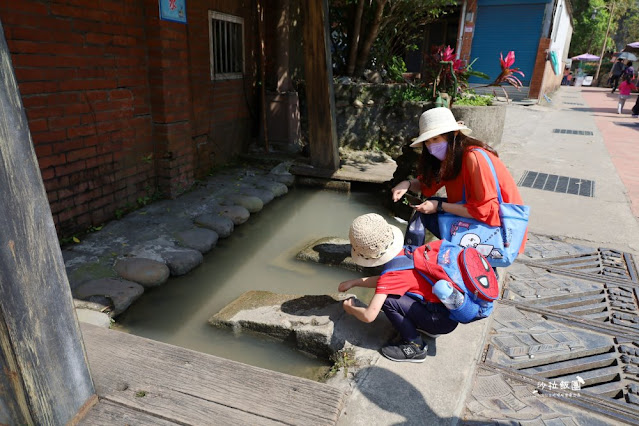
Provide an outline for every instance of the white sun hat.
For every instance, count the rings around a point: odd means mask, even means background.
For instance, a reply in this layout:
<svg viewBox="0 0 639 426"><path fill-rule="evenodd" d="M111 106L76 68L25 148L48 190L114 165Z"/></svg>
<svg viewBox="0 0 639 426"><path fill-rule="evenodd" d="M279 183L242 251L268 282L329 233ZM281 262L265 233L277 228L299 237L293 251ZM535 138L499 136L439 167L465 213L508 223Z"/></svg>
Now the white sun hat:
<svg viewBox="0 0 639 426"><path fill-rule="evenodd" d="M463 122L457 122L449 109L444 107L436 107L428 110L421 114L419 121L419 135L410 145L410 147L420 147L422 142L438 135L458 130L465 135L471 134L472 130L465 126Z"/></svg>
<svg viewBox="0 0 639 426"><path fill-rule="evenodd" d="M369 213L358 217L352 222L349 233L349 239L351 243L351 257L356 264L366 267L373 267L383 265L392 259L399 253L403 246L404 237L400 229L395 226L388 224L382 216L373 213Z"/></svg>

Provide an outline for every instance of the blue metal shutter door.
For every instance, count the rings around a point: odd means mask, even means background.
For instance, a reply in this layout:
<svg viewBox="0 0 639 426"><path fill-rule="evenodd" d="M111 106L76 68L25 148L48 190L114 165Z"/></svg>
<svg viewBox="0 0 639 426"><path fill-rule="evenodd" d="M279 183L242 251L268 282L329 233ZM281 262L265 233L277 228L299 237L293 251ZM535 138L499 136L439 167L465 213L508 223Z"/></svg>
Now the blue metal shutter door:
<svg viewBox="0 0 639 426"><path fill-rule="evenodd" d="M520 4L522 5L478 6L475 30L470 55L471 60L478 58L473 65L474 70L486 73L491 77L490 81L474 77L470 79L470 83L487 83L494 80L501 72L499 59L502 52L504 56L511 50L515 52L515 62L513 67L518 68L524 73L524 78L517 75L525 86L529 85L534 66L541 34L545 5L541 4Z"/></svg>

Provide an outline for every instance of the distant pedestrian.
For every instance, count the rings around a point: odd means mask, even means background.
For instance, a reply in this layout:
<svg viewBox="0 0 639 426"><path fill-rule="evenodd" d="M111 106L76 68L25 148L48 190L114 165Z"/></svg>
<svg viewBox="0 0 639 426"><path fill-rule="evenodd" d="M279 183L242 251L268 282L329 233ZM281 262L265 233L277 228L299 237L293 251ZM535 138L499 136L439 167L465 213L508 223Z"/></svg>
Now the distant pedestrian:
<svg viewBox="0 0 639 426"><path fill-rule="evenodd" d="M635 70L633 66L631 61L628 61L626 65L626 67L624 71L624 75L628 75L630 80L633 80L635 77Z"/></svg>
<svg viewBox="0 0 639 426"><path fill-rule="evenodd" d="M570 85L571 76L571 72L569 67L565 67L562 80L561 83L561 85Z"/></svg>
<svg viewBox="0 0 639 426"><path fill-rule="evenodd" d="M637 87L631 82L630 74L624 73L621 84L619 86L619 98L617 110L617 114L621 114L626 101L630 96L632 90L636 91Z"/></svg>
<svg viewBox="0 0 639 426"><path fill-rule="evenodd" d="M612 68L611 73L610 82L612 89L611 93L615 92L619 84L619 80L625 69L625 66L623 62L623 58L618 58Z"/></svg>
<svg viewBox="0 0 639 426"><path fill-rule="evenodd" d="M639 118L639 97L637 97L635 104L632 109L632 117L635 118Z"/></svg>

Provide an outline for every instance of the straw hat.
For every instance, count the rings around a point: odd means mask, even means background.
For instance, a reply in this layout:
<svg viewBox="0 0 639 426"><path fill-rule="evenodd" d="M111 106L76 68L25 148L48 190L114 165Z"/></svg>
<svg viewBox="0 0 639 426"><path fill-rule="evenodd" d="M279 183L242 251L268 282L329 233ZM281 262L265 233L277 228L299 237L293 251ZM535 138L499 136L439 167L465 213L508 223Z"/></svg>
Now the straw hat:
<svg viewBox="0 0 639 426"><path fill-rule="evenodd" d="M403 233L395 226L388 224L382 216L373 213L369 213L358 217L352 222L349 233L349 237L352 247L351 252L351 256L354 262L360 266L369 267L379 266L385 264L397 255L403 246Z"/></svg>
<svg viewBox="0 0 639 426"><path fill-rule="evenodd" d="M427 110L420 116L419 123L419 135L410 145L410 147L419 147L422 142L438 135L458 130L465 135L469 135L472 131L461 122L457 122L449 109L444 107L439 107Z"/></svg>

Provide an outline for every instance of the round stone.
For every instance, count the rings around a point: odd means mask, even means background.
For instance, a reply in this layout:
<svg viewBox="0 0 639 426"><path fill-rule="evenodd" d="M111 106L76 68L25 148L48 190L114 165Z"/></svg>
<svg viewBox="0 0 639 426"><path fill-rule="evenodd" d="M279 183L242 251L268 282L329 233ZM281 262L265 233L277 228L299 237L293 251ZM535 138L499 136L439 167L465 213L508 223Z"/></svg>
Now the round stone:
<svg viewBox="0 0 639 426"><path fill-rule="evenodd" d="M204 227L214 231L218 234L219 238L226 238L231 235L234 229L234 222L230 218L223 216L215 214L205 214L199 216L195 218L194 223L198 226Z"/></svg>
<svg viewBox="0 0 639 426"><path fill-rule="evenodd" d="M163 284L168 280L170 273L169 268L163 263L153 260L145 258L123 258L117 260L114 266L114 270L118 275L126 280L136 282L148 288L158 286Z"/></svg>
<svg viewBox="0 0 639 426"><path fill-rule="evenodd" d="M112 278L105 278L87 282L74 289L73 293L75 297L83 300L87 300L94 296L105 297L111 300L113 305L113 309L112 316L117 316L123 312L139 297L143 294L144 289L140 284L130 281Z"/></svg>

